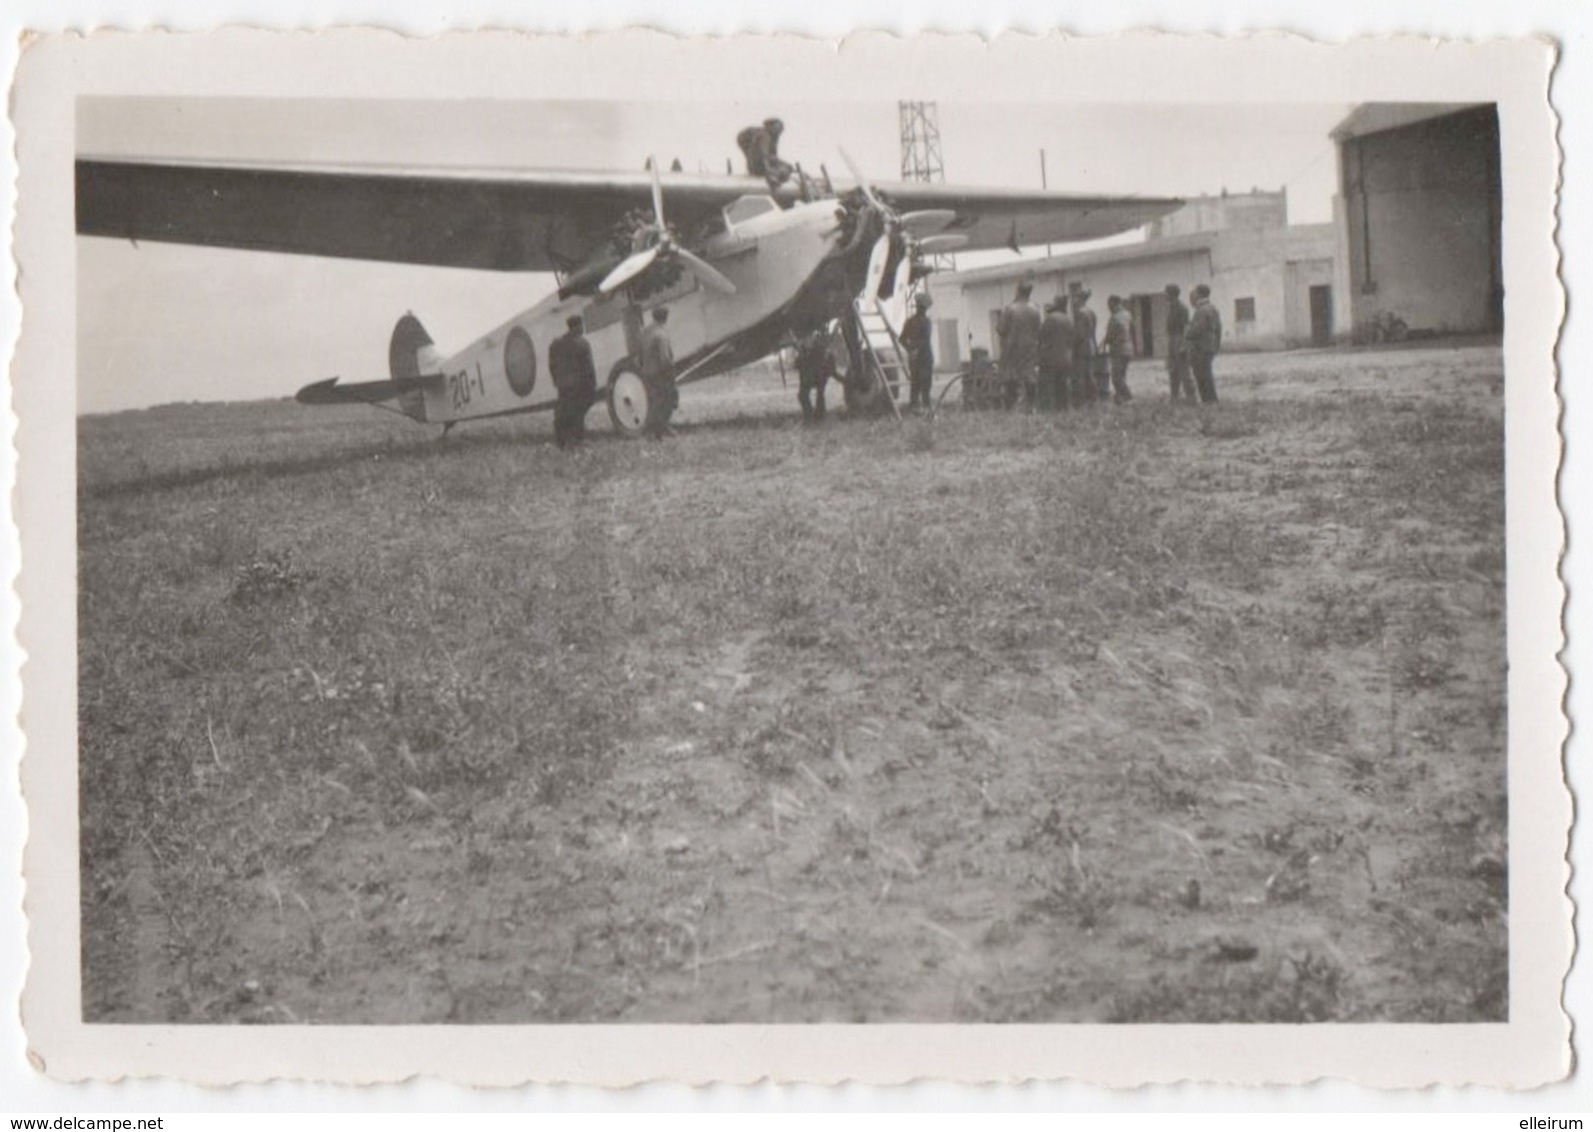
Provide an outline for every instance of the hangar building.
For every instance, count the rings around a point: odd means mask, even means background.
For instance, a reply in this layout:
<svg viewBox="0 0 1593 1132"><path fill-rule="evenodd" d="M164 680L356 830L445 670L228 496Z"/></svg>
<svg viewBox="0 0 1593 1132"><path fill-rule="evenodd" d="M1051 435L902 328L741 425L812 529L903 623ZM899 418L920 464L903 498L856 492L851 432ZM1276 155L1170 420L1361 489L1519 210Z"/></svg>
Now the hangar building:
<svg viewBox="0 0 1593 1132"><path fill-rule="evenodd" d="M1498 333L1503 329L1500 145L1497 110L1493 104L1371 103L1359 106L1331 133L1338 150L1339 192L1334 209L1340 233L1338 292L1347 297L1352 331L1361 336L1384 314L1401 318L1413 333Z"/></svg>
<svg viewBox="0 0 1593 1132"><path fill-rule="evenodd" d="M1194 285L1207 283L1224 322L1225 349L1274 349L1331 342L1342 333L1334 300L1335 252L1340 241L1334 224L1288 226L1286 193L1259 191L1197 198L1146 229L1144 241L933 276L930 283L937 326L937 366L955 370L979 347L996 355L994 327L1001 308L1012 300L1017 283L1026 278L1034 283L1034 299L1040 307L1077 280L1092 291L1091 307L1103 321L1109 294L1121 295L1131 306L1140 357L1165 356L1166 284L1178 283L1186 300Z"/></svg>

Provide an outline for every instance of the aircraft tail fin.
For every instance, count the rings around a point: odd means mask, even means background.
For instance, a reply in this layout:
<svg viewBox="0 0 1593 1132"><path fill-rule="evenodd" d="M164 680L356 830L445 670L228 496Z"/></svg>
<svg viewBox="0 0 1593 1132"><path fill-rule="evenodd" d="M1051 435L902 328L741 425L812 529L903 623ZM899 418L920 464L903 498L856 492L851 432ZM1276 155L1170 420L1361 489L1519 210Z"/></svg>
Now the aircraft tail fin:
<svg viewBox="0 0 1593 1132"><path fill-rule="evenodd" d="M390 339L389 354L389 370L394 382L402 384L440 371L443 359L427 331L412 312L408 312L397 321ZM411 387L399 396L400 410L418 421L424 419L424 397L419 389Z"/></svg>
<svg viewBox="0 0 1593 1132"><path fill-rule="evenodd" d="M439 371L443 360L432 339L418 319L411 313L406 313L395 325L390 341L389 356L390 375L395 380L408 379Z"/></svg>

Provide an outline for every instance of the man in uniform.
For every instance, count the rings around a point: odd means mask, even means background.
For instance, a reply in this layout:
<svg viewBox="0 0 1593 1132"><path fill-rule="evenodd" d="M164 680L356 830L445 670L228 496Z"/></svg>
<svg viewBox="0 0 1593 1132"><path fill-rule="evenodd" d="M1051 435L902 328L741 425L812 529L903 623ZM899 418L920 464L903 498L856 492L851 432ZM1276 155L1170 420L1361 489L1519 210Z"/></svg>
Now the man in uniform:
<svg viewBox="0 0 1593 1132"><path fill-rule="evenodd" d="M1080 283L1070 286L1076 346L1075 374L1080 404L1087 404L1106 397L1106 386L1097 387L1094 360L1098 353L1096 314L1087 306L1092 293ZM1102 383L1108 379L1101 377Z"/></svg>
<svg viewBox="0 0 1593 1132"><path fill-rule="evenodd" d="M820 423L825 418L825 391L828 380L834 375L834 364L830 349L830 336L825 328L821 327L812 331L798 343L796 358L799 380L799 399L805 423Z"/></svg>
<svg viewBox="0 0 1593 1132"><path fill-rule="evenodd" d="M782 120L771 118L766 120L759 126L748 126L737 135L737 143L744 155L749 175L764 177L772 192L790 180L795 168L778 156L778 144L784 128Z"/></svg>
<svg viewBox="0 0 1593 1132"><path fill-rule="evenodd" d="M1132 317L1120 296L1113 295L1108 298L1109 317L1103 345L1109 357L1111 384L1114 402L1120 404L1133 399L1126 380L1126 375L1133 352L1132 332L1133 328Z"/></svg>
<svg viewBox="0 0 1593 1132"><path fill-rule="evenodd" d="M1185 336L1190 364L1201 403L1212 403L1218 401L1213 372L1213 359L1221 348L1222 328L1220 316L1210 301L1210 288L1202 283L1190 292L1195 304Z"/></svg>
<svg viewBox="0 0 1593 1132"><path fill-rule="evenodd" d="M660 305L652 310L653 324L644 329L641 336L639 355L639 374L648 392L648 410L645 428L646 434L655 439L673 435L669 420L678 403L678 393L674 381L674 355L667 332L668 308Z"/></svg>
<svg viewBox="0 0 1593 1132"><path fill-rule="evenodd" d="M1168 311L1166 323L1167 349L1167 365L1171 400L1178 401L1181 397L1191 401L1195 401L1196 393L1191 373L1188 352L1185 336L1190 319L1190 311L1180 298L1180 287L1175 284L1168 284L1165 289L1168 302Z"/></svg>
<svg viewBox="0 0 1593 1132"><path fill-rule="evenodd" d="M580 314L567 317L567 333L555 340L549 348L548 365L557 394L554 416L554 437L559 448L566 448L586 440L585 417L596 397L597 380L591 345L584 335L584 323Z"/></svg>
<svg viewBox="0 0 1593 1132"><path fill-rule="evenodd" d="M933 301L927 292L920 291L915 297L915 312L904 321L900 341L906 353L909 371L910 393L909 408L932 409L931 394L934 361L932 324L927 312Z"/></svg>
<svg viewBox="0 0 1593 1132"><path fill-rule="evenodd" d="M1005 388L1006 408L1013 409L1021 395L1026 406L1033 408L1038 371L1039 334L1042 320L1040 312L1030 302L1032 284L1026 281L1019 284L1014 301L1002 310L998 320L997 331L1001 353L1000 359Z"/></svg>
<svg viewBox="0 0 1593 1132"><path fill-rule="evenodd" d="M1039 336L1039 384L1038 407L1043 411L1055 411L1068 407L1072 396L1071 389L1075 347L1075 329L1065 296L1058 295L1047 305Z"/></svg>

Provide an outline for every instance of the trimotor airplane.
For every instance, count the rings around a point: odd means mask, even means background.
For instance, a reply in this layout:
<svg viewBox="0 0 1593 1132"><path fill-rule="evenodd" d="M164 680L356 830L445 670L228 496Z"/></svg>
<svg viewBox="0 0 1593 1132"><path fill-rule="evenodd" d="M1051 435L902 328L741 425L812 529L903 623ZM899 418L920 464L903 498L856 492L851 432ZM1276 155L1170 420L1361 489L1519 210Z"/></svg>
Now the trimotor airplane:
<svg viewBox="0 0 1593 1132"><path fill-rule="evenodd" d="M653 160L646 171L597 173L132 160L83 156L76 163L76 229L82 235L508 272L555 272L557 292L450 355L441 352L412 313L399 318L390 340L388 379L347 383L333 377L304 387L297 399L313 404L372 403L447 428L460 421L552 408L556 393L544 373L548 348L572 314L583 315L613 424L621 434L637 435L648 420L648 393L634 362L645 312L667 303L679 382L701 380L767 356L794 337L835 325L848 404L879 403L884 382L866 383L856 313L890 296L900 310L918 255L942 250L975 250L1088 240L1128 231L1168 213L1182 202L1166 198L1102 197L914 182L872 185L847 158L856 183L842 191L801 172L789 183L772 187L761 177L661 173Z"/></svg>

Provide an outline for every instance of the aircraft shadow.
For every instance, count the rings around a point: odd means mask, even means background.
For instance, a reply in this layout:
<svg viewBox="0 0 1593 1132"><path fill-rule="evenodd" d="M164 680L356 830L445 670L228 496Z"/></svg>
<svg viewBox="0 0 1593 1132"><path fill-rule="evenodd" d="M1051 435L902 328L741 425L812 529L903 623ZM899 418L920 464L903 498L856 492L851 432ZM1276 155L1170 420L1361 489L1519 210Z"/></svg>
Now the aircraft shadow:
<svg viewBox="0 0 1593 1132"><path fill-rule="evenodd" d="M80 479L78 493L82 499L102 499L185 488L234 479L274 479L336 471L376 459L398 463L435 459L439 454L481 452L513 448L542 450L554 447L551 434L473 433L461 429L444 438L431 433L411 440L384 439L378 442L339 447L325 452L276 457L264 453L259 458L235 458L199 466L176 468L85 485ZM675 443L697 434L803 427L800 416L794 411L739 414L674 425ZM604 429L589 433L587 444L604 446L649 443L643 439L629 440ZM849 422L845 410L833 412L819 428L831 427Z"/></svg>

